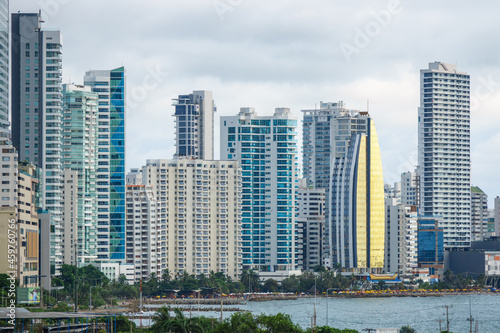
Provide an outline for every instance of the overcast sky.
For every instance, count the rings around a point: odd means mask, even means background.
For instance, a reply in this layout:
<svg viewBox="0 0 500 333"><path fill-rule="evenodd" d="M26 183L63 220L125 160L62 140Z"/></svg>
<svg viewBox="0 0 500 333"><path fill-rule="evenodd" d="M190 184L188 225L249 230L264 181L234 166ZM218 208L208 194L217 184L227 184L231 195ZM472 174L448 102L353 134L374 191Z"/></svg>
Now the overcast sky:
<svg viewBox="0 0 500 333"><path fill-rule="evenodd" d="M498 41L500 2L491 0L478 3L462 0L445 1L371 0L364 1L314 0L310 1L288 0L265 1L261 0L104 0L10 0L11 12L36 12L41 8L46 29L61 29L63 36L63 68L64 82L82 83L84 72L93 69L110 69L126 66L128 100L127 111L127 169L142 166L148 158L171 158L175 152L172 98L198 90L212 90L217 107L215 148L219 157L218 123L220 115L235 115L241 106L254 106L259 115L271 115L276 107L288 107L301 120L301 109L311 109L321 101L344 101L349 108L365 109L369 99L369 111L376 124L382 153L385 182L395 182L401 172L413 169L417 161L417 109L419 105L419 70L435 60L456 64L459 70L471 74L471 136L472 184L480 187L492 198L500 194L500 66Z"/></svg>

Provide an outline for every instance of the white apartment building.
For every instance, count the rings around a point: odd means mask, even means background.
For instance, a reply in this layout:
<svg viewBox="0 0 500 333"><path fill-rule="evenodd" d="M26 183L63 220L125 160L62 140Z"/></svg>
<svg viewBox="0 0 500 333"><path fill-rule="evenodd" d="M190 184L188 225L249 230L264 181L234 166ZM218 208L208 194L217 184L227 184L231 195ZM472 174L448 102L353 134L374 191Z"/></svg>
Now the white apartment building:
<svg viewBox="0 0 500 333"><path fill-rule="evenodd" d="M63 198L62 204L63 208L62 214L63 230L64 235L62 245L62 259L64 264L69 265L73 265L77 264L80 266L84 257L82 256L77 257L76 253L77 247L83 247L79 244L78 237L78 228L79 230L78 219L78 171L74 170L66 169L63 172L63 186L62 190ZM83 229L83 225L79 228ZM80 242L84 242L83 238Z"/></svg>
<svg viewBox="0 0 500 333"><path fill-rule="evenodd" d="M496 236L500 236L500 197L497 196L494 200L494 232Z"/></svg>
<svg viewBox="0 0 500 333"><path fill-rule="evenodd" d="M17 186L18 164L18 152L7 137L0 137L0 145L1 153L0 155L1 163L0 184L1 202L0 206L5 207L17 207L17 201L18 197L17 192L18 184Z"/></svg>
<svg viewBox="0 0 500 333"><path fill-rule="evenodd" d="M409 172L403 172L401 175L400 190L401 188L401 203L404 205L417 205L417 198L418 200L417 191L417 179L418 181L417 173L408 171Z"/></svg>
<svg viewBox="0 0 500 333"><path fill-rule="evenodd" d="M157 276L161 276L161 261L158 256L160 247L159 239L161 238L158 227L159 227L157 216L157 203L151 185L127 185L126 198L126 263L133 264L135 272L135 281L142 279L147 279L153 272Z"/></svg>
<svg viewBox="0 0 500 333"><path fill-rule="evenodd" d="M483 192L480 188L476 186L472 186L471 189L471 241L481 241L485 238L488 233L488 219L489 215L488 210L488 198L487 194Z"/></svg>
<svg viewBox="0 0 500 333"><path fill-rule="evenodd" d="M324 247L323 240L325 225L325 189L315 189L312 185L308 188L304 181L297 191L296 199L297 213L296 221L297 225L297 237L296 242L298 250L298 265L302 270L311 271L318 265L322 265L322 260Z"/></svg>
<svg viewBox="0 0 500 333"><path fill-rule="evenodd" d="M398 204L395 199L389 198L385 200L386 213L386 236L385 261L384 272L398 273L405 277L409 277L418 265L418 254L417 250L418 234L418 220L417 207L413 206Z"/></svg>
<svg viewBox="0 0 500 333"><path fill-rule="evenodd" d="M470 162L470 76L466 73L457 71L457 66L440 62L429 63L429 68L420 70L420 106L418 110L418 159L420 178L420 214L427 216L443 216L441 227L444 229L444 249L465 248L470 246L471 223Z"/></svg>
<svg viewBox="0 0 500 333"><path fill-rule="evenodd" d="M210 273L210 271L221 272L236 279L240 276L242 268L241 237L241 194L242 184L241 169L236 161L210 161L182 158L170 160L164 159L148 160L142 171L144 184L152 187L155 195L157 204L159 253L161 272L167 269L175 276L185 272L197 275Z"/></svg>
<svg viewBox="0 0 500 333"><path fill-rule="evenodd" d="M129 172L126 175L126 184L129 185L141 185L143 184L142 173L142 169L138 168L131 168Z"/></svg>

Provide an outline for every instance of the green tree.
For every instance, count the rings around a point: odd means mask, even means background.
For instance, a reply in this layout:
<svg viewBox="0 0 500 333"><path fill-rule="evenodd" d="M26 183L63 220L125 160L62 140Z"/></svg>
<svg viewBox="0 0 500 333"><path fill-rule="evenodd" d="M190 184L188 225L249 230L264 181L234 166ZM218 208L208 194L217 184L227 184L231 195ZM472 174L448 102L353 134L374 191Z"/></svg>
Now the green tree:
<svg viewBox="0 0 500 333"><path fill-rule="evenodd" d="M416 333L416 330L415 329L410 327L411 326L403 326L402 328L401 326L400 333Z"/></svg>
<svg viewBox="0 0 500 333"><path fill-rule="evenodd" d="M277 281L273 279L267 279L264 284L263 287L263 291L268 292L277 292L279 289L279 285Z"/></svg>
<svg viewBox="0 0 500 333"><path fill-rule="evenodd" d="M275 333L301 333L303 332L299 325L292 322L290 315L286 314L279 313L275 315L265 315L263 314L257 317L257 322L260 328L265 330L262 332Z"/></svg>
<svg viewBox="0 0 500 333"><path fill-rule="evenodd" d="M282 280L281 284L284 292L295 292L299 291L300 284L298 279L296 275L293 275L289 277Z"/></svg>
<svg viewBox="0 0 500 333"><path fill-rule="evenodd" d="M255 333L260 332L258 326L256 319L251 312L237 312L232 314L230 318L226 320L215 328L212 332L215 333L227 333L231 332L246 333Z"/></svg>
<svg viewBox="0 0 500 333"><path fill-rule="evenodd" d="M167 307L163 306L157 310L156 314L153 318L153 324L151 327L151 331L154 333L159 333L168 332L167 327L168 324L171 318L170 315L170 307Z"/></svg>
<svg viewBox="0 0 500 333"><path fill-rule="evenodd" d="M253 292L260 290L260 282L259 278L258 273L252 270L244 270L241 277L240 281L244 284L247 291L255 291Z"/></svg>
<svg viewBox="0 0 500 333"><path fill-rule="evenodd" d="M205 322L198 317L189 318L184 315L181 309L175 308L174 310L175 316L168 321L165 327L165 332L180 333L205 333L205 328L200 324Z"/></svg>

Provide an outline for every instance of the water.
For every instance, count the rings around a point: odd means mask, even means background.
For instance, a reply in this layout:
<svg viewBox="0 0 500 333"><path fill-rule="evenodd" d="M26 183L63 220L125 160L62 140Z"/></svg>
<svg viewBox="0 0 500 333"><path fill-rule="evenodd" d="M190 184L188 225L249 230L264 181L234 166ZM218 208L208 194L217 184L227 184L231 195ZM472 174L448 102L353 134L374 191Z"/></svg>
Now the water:
<svg viewBox="0 0 500 333"><path fill-rule="evenodd" d="M328 316L329 326L343 329L344 328L356 329L360 332L367 328L399 328L406 325L413 327L420 333L439 332L439 324L438 320L442 320L442 329L446 330L446 309L442 306L449 305L450 331L456 333L468 333L470 328L469 317L469 298L472 304L473 332L475 332L476 321L478 321L479 332L490 333L500 333L500 295L457 295L455 296L433 297L401 297L379 298L328 298ZM302 328L310 327L312 316L314 312L314 305L316 301L317 326L327 325L326 320L327 299L323 297L317 298L301 298L296 300L280 301L252 302L242 305L230 306L252 311L253 315L282 313L289 314L294 322L299 324ZM220 312L199 312L202 316L220 318ZM199 315L194 304L192 316ZM228 318L231 313L225 313L223 317Z"/></svg>

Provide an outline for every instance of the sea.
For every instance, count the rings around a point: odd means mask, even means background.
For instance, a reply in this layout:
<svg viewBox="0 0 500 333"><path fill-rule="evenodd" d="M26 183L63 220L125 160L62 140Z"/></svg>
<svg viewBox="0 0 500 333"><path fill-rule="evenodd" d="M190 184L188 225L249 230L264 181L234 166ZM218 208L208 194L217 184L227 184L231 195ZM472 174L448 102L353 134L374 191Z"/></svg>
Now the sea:
<svg viewBox="0 0 500 333"><path fill-rule="evenodd" d="M311 327L312 319L316 311L316 326L322 326L326 325L340 329L349 328L362 332L368 329L399 328L403 326L410 326L420 333L435 332L446 330L448 322L450 332L459 333L469 333L472 319L472 332L500 333L500 295L492 294L474 294L472 295L451 295L431 297L386 297L380 298L306 297L293 300L277 300L257 302L246 302L246 304L228 305L227 307L234 307L249 311L256 315L261 314L275 314L280 313L289 314L292 320L304 328ZM207 317L220 318L220 311L197 311L197 305L192 305L191 316L203 315ZM150 324L150 318L144 318L141 323L146 326ZM223 312L224 319L229 317L232 312ZM200 307L219 308L213 305L200 305ZM136 324L140 324L139 320L135 319ZM185 311L186 316L191 315Z"/></svg>

